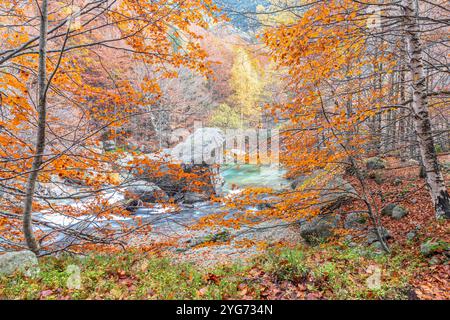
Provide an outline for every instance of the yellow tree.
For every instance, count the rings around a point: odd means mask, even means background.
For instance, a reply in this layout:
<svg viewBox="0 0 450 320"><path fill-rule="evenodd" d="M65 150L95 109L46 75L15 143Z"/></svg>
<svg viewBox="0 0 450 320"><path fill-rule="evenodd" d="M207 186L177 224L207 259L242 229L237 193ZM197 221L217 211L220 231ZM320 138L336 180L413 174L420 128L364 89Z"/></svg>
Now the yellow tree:
<svg viewBox="0 0 450 320"><path fill-rule="evenodd" d="M262 79L262 75L263 71L257 59L247 50L241 47L237 47L232 69L231 72L231 85L234 91L231 99L232 103L240 115L241 126L247 123L258 123L258 118L255 118L255 115L260 115L261 111L262 96L264 87L264 83Z"/></svg>

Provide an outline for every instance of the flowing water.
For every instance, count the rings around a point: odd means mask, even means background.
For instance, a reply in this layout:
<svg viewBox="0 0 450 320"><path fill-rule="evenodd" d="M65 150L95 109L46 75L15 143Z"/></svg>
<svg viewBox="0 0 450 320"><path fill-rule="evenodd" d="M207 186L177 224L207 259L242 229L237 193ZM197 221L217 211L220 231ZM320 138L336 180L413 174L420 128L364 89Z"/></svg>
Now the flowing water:
<svg viewBox="0 0 450 320"><path fill-rule="evenodd" d="M204 202L200 202L193 205L181 205L178 210L171 212L170 208L163 208L158 205L152 208L141 208L137 210L134 216L141 218L144 223L149 223L154 226L154 230L166 234L181 232L188 225L193 223L200 218L207 215L223 212L225 210L230 211L220 203ZM276 166L234 165L229 165L221 168L221 174L224 179L223 195L227 196L238 193L243 189L247 187L269 187L275 189L282 189L288 187L288 182L284 177L285 172ZM34 217L58 226L69 227L73 229L81 229L85 230L86 226L94 224L97 226L103 225L107 225L112 228L119 227L119 223L124 223L135 224L135 220L131 218L117 216L109 219L100 218L93 216L86 216L75 218L53 213L38 213ZM119 201L123 200L123 195L111 192L104 196ZM58 240L66 244L69 240L62 237ZM249 205L249 209L257 210L257 208L253 208ZM89 206L88 202L82 206ZM45 230L47 228L37 227Z"/></svg>
<svg viewBox="0 0 450 320"><path fill-rule="evenodd" d="M221 168L221 174L225 181L224 189L225 193L236 188L241 189L247 187L268 187L277 190L285 188L288 186L288 181L284 178L285 170L279 168L279 166L261 166L246 164L242 164L240 165L229 165Z"/></svg>

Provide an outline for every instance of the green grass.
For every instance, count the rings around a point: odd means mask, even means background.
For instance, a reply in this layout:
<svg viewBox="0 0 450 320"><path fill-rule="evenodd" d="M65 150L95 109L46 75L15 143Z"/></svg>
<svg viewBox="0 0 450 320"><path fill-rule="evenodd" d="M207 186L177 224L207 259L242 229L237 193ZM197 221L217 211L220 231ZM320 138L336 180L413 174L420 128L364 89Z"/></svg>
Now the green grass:
<svg viewBox="0 0 450 320"><path fill-rule="evenodd" d="M205 269L188 263L175 263L166 258L157 257L135 253L125 253L110 255L93 255L81 258L70 256L40 258L40 273L32 279L22 274L0 277L0 298L5 299L175 299L205 299L242 298L241 288L244 284L252 298L259 299L262 288L259 277L251 278L249 271L254 269L259 271L275 286L284 281L296 285L302 283L309 292L321 293L322 297L328 299L404 299L411 279L421 266L420 258L410 254L393 252L390 256L376 254L368 249L323 245L314 248L301 246L293 249L272 249L244 265L234 264ZM82 281L80 289L68 289L67 283L71 274L66 269L71 265L79 266ZM366 281L370 274L368 270L374 266L382 271L381 287L373 289L368 288Z"/></svg>

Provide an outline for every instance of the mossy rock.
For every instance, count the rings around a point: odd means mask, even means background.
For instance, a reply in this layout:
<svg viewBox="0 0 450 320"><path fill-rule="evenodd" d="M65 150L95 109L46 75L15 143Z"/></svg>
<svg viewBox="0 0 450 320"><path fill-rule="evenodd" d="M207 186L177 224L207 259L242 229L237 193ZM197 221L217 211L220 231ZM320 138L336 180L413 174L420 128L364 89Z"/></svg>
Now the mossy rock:
<svg viewBox="0 0 450 320"><path fill-rule="evenodd" d="M344 223L344 227L347 229L360 229L364 227L367 223L370 216L366 213L354 212L353 213L349 213L346 217Z"/></svg>
<svg viewBox="0 0 450 320"><path fill-rule="evenodd" d="M372 170L385 169L386 167L386 162L382 159L378 157L373 157L366 160L366 165L367 169Z"/></svg>
<svg viewBox="0 0 450 320"><path fill-rule="evenodd" d="M435 241L429 240L423 243L422 243L420 247L420 251L423 256L428 257L432 256L436 254L444 253L450 251L450 244L445 241L441 240Z"/></svg>
<svg viewBox="0 0 450 320"><path fill-rule="evenodd" d="M381 210L381 214L385 216L389 216L397 220L401 219L402 218L408 214L408 210L405 208L399 205L391 203L386 206Z"/></svg>
<svg viewBox="0 0 450 320"><path fill-rule="evenodd" d="M329 214L317 217L301 225L300 232L301 237L310 245L316 245L320 243L325 241L334 235L334 229L337 227L341 217L338 215Z"/></svg>

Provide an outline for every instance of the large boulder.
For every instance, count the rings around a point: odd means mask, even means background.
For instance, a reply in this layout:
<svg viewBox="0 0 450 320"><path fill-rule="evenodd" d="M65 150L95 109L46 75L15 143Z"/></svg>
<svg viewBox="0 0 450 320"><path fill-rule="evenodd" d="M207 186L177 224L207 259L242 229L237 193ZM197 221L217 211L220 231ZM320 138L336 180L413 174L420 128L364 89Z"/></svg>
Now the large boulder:
<svg viewBox="0 0 450 320"><path fill-rule="evenodd" d="M224 182L220 174L218 166L202 163L198 164L192 163L185 163L171 156L167 150L162 153L142 156L142 164L139 164L140 157L136 158L132 166L128 165L128 169L134 177L140 180L144 180L152 183L159 187L170 196L176 199L181 199L184 193L192 190L192 186L200 186L200 190L195 190L195 192L204 192L210 195L215 194L220 194Z"/></svg>
<svg viewBox="0 0 450 320"><path fill-rule="evenodd" d="M140 180L128 184L125 189L127 196L132 198L136 200L138 199L144 202L149 203L153 203L161 201L168 201L169 197L163 190L153 183L146 181Z"/></svg>
<svg viewBox="0 0 450 320"><path fill-rule="evenodd" d="M326 240L334 235L334 229L337 227L340 220L340 216L338 215L326 214L328 215L322 215L314 218L309 221L303 221L300 226L300 234L303 239L309 244L313 245L321 242Z"/></svg>
<svg viewBox="0 0 450 320"><path fill-rule="evenodd" d="M27 276L35 276L39 271L38 261L36 256L33 252L29 251L20 251L16 252L10 252L0 255L0 275L10 275L16 272L23 272Z"/></svg>
<svg viewBox="0 0 450 320"><path fill-rule="evenodd" d="M224 132L217 128L199 128L184 141L173 148L171 152L171 156L185 164L201 164L205 163L210 165L213 164L220 164L223 160L223 146L226 140Z"/></svg>

